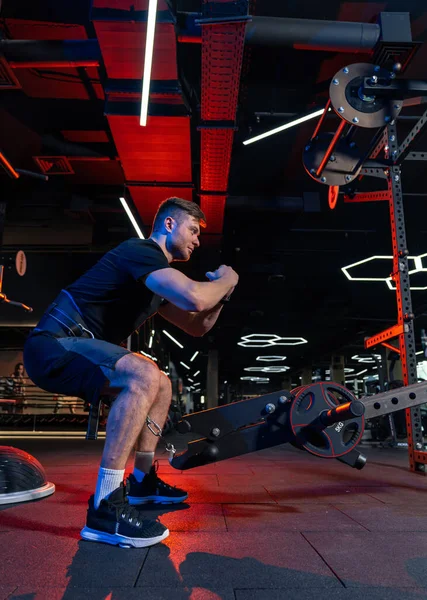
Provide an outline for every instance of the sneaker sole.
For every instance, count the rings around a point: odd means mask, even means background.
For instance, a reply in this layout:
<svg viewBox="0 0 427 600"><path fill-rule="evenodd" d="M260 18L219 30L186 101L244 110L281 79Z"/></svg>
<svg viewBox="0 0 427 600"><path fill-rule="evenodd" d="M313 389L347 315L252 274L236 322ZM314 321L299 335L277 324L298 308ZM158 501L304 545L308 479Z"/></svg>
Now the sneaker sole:
<svg viewBox="0 0 427 600"><path fill-rule="evenodd" d="M173 498L160 496L150 496L140 497L128 496L128 500L129 504L133 505L137 505L150 503L159 504L173 504L183 502L188 498L188 493L187 495L180 497Z"/></svg>
<svg viewBox="0 0 427 600"><path fill-rule="evenodd" d="M120 535L121 534L110 534L91 529L86 526L80 532L82 539L89 541L100 542L118 546L124 548L142 548L154 545L166 539L169 535L169 531L167 528L162 535L151 538L132 538Z"/></svg>

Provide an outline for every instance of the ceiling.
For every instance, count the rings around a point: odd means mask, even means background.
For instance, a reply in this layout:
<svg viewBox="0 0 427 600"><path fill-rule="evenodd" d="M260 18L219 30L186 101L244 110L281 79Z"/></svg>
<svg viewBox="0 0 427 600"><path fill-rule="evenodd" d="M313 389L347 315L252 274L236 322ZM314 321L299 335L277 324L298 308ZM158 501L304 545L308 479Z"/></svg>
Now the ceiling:
<svg viewBox="0 0 427 600"><path fill-rule="evenodd" d="M203 280L205 272L225 262L240 274L240 283L214 330L202 339L193 339L168 324L166 328L186 346L182 353L167 338L163 340L179 364L198 350L202 351L195 364L204 372L209 348L219 349L221 381L238 382L246 367L256 367L258 355L283 354L293 374L306 366L326 367L332 354L343 354L349 367L359 367L350 357L363 352L363 339L396 324L396 298L384 282L351 282L340 269L374 255L391 255L391 236L387 202L344 203L342 195L334 212L328 208L327 187L312 180L303 168L302 153L316 126L312 121L245 147L244 140L325 105L331 79L344 66L373 60L370 53L300 49L245 43L245 22L230 26L225 37L200 37L200 28L194 27L194 17L211 16L200 0L159 0L148 127L138 126L148 0L105 0L37 3L20 0L2 0L0 26L4 56L0 65L0 148L13 167L50 175L47 182L23 175L17 181L0 172L0 201L7 203L2 256L8 265L18 248L27 252L29 271L24 279L6 270L4 291L41 311L51 298L104 252L134 234L117 198L125 194L147 235L158 203L172 195L199 201L208 218L208 228L201 238L201 247L188 264L178 266L189 276ZM427 40L427 11L418 0L372 2L293 0L250 0L248 13L254 17L303 18L374 23L381 11L410 12L413 39L419 43ZM421 162L406 161L403 167L403 187L409 251L414 257L427 252L427 187ZM31 318L10 307L0 306L1 346L20 345ZM307 344L254 349L238 346L241 336L257 333L305 339ZM427 290L413 291L417 344L427 321ZM404 72L404 78L423 78L427 44L423 44ZM376 261L362 267L359 277L388 277L392 262ZM397 124L403 140L424 107L406 108ZM358 186L361 191L381 190L385 181L365 177ZM329 114L323 127L335 132L340 119ZM373 131L359 131L360 146L368 144ZM427 288L426 273L419 273L415 285ZM427 140L419 139L412 150L427 150ZM271 386L277 389L282 375L271 375ZM19 49L6 41L21 40Z"/></svg>

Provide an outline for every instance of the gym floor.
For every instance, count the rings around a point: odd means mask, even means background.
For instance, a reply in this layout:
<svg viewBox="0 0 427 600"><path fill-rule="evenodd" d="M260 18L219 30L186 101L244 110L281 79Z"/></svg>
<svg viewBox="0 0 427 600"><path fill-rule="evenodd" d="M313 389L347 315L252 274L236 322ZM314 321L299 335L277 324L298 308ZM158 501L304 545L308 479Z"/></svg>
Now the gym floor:
<svg viewBox="0 0 427 600"><path fill-rule="evenodd" d="M427 477L413 474L407 468L407 450L365 449L369 464L360 472L333 460L318 459L286 445L184 472L171 469L165 454L158 453L160 476L170 484L185 488L189 493L188 503L180 506L147 507L147 515L159 517L172 533L163 543L148 549L126 549L80 540L79 532L84 523L88 497L93 491L103 443L72 439L3 439L0 444L21 448L39 459L56 488L55 494L39 501L0 508L0 600L19 600L100 599L105 600L279 600L398 600L427 599ZM182 436L177 436L177 445L183 448Z"/></svg>

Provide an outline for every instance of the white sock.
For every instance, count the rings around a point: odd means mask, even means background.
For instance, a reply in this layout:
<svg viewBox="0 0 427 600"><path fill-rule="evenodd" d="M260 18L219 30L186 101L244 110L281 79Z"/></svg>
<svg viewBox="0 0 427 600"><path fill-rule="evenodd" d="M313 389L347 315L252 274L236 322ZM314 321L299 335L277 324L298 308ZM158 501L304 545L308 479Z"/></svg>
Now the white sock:
<svg viewBox="0 0 427 600"><path fill-rule="evenodd" d="M96 510L99 507L101 500L105 499L111 492L120 487L120 483L123 481L124 475L124 470L118 470L108 469L100 467L98 474L97 484L94 499L94 505Z"/></svg>
<svg viewBox="0 0 427 600"><path fill-rule="evenodd" d="M135 478L138 482L142 482L145 474L149 472L153 463L154 457L155 452L145 452L135 451L135 458L133 474Z"/></svg>

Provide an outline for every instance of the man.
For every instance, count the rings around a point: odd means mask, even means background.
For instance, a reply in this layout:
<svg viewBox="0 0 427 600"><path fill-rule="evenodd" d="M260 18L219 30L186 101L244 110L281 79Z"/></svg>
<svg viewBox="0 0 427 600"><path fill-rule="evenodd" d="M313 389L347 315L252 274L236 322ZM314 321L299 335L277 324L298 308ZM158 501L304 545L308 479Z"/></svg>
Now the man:
<svg viewBox="0 0 427 600"><path fill-rule="evenodd" d="M118 345L156 312L191 335L201 336L211 329L238 281L238 277L231 267L223 265L214 272L207 272L208 282L195 282L169 265L176 261L188 261L192 253L199 245L200 225L205 226L205 215L195 203L171 197L161 204L155 217L151 237L146 240L132 238L106 254L97 264L58 296L29 337L24 348L24 362L29 377L39 386L52 392L81 397L88 402L97 402L101 393L114 398L108 417L106 437L95 494L90 498L86 524L81 533L84 539L128 547L148 547L169 536L169 531L158 521L146 520L135 506L150 501L164 503L184 501L188 496L185 491L167 485L157 477L153 464L154 454L158 439L145 424L147 416L161 428L165 422L171 400L170 381L151 360ZM127 459L135 446L135 467L126 484L122 483Z"/></svg>

